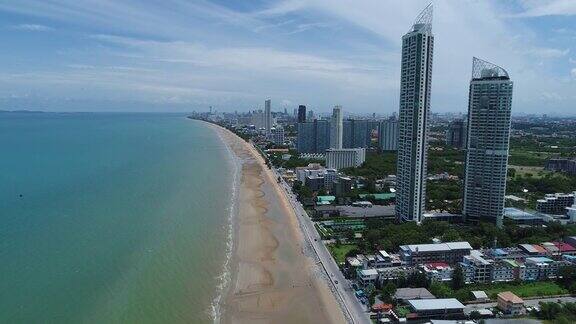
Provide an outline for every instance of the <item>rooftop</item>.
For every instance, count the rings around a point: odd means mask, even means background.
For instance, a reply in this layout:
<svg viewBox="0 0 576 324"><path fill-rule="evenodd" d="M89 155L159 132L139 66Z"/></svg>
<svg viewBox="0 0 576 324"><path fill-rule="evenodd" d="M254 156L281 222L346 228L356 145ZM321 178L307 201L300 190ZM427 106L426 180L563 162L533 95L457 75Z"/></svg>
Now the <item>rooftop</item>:
<svg viewBox="0 0 576 324"><path fill-rule="evenodd" d="M510 302L515 304L519 304L524 303L523 299L522 299L511 292L509 291L505 291L507 292L502 292L497 295L499 297L498 298L502 299L507 302Z"/></svg>
<svg viewBox="0 0 576 324"><path fill-rule="evenodd" d="M395 299L409 300L420 299L435 299L435 296L429 292L426 288L398 288L395 293L394 296Z"/></svg>
<svg viewBox="0 0 576 324"><path fill-rule="evenodd" d="M463 309L466 307L455 298L447 298L445 299L425 299L409 300L407 301L414 310L419 311L431 310L454 309Z"/></svg>
<svg viewBox="0 0 576 324"><path fill-rule="evenodd" d="M404 245L400 247L403 250L408 250L412 252L426 252L443 251L447 251L463 249L467 249L472 250L471 245L467 242L446 242L448 243L428 244L420 244Z"/></svg>

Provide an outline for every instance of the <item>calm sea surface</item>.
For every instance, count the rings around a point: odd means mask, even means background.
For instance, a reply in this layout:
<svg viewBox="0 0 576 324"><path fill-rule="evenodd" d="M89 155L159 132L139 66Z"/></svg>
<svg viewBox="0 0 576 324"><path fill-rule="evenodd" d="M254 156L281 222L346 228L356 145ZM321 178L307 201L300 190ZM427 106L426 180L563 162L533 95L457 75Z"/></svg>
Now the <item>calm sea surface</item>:
<svg viewBox="0 0 576 324"><path fill-rule="evenodd" d="M131 114L43 114L1 113L0 118L0 323L76 323L83 322L106 323L194 323L211 322L212 303L218 292L219 278L226 258L234 168L227 151L214 132L204 124L175 115Z"/></svg>

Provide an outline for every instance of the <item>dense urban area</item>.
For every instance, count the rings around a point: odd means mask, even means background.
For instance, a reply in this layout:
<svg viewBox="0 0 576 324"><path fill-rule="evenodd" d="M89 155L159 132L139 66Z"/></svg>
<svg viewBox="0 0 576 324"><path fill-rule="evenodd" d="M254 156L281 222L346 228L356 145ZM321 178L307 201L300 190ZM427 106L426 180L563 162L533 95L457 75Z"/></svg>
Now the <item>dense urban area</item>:
<svg viewBox="0 0 576 324"><path fill-rule="evenodd" d="M344 111L341 106L335 106L330 115L317 114L304 105L272 111L271 99L264 101L264 108L245 113L222 113L214 111L193 114L191 118L213 122L229 129L256 147L285 189L304 229L310 222L316 232L309 235L318 256L347 309L358 307L375 322L389 322L451 320L479 322L494 318L529 318L557 323L576 323L576 231L576 118L512 114L512 80L504 68L474 57L467 113L437 114L430 111L432 52L431 7L423 11L412 28L402 39L402 65L399 112L387 116L377 115L363 116ZM327 249L332 257L328 265L322 259L322 249ZM331 264L336 265L339 273L330 273ZM349 305L351 299L360 306Z"/></svg>
<svg viewBox="0 0 576 324"><path fill-rule="evenodd" d="M512 121L502 228L488 221L470 222L462 216L463 186L466 154L465 141L466 126L465 117L457 114L431 115L426 200L427 210L421 223L399 221L395 214L395 196L396 145L386 132L398 130L396 117L352 116L342 121L344 150L352 146L362 151L362 158L348 161L330 160L330 150L324 153L302 149L304 141L314 141L309 137L302 139L302 129L311 125L325 124L330 129L330 117L318 116L301 105L295 112L272 112L273 126L267 134L262 121L265 112L257 110L246 114L206 113L192 116L214 122L226 127L256 146L268 162L291 188L353 290L359 302L372 312L372 317L396 320L418 315L417 307L429 305L411 305L410 300L448 300L455 308L455 319L461 313L471 319L490 318L496 316L529 316L542 319L576 320L572 295L576 292L576 209L573 205L576 186L576 119L535 116L514 117ZM498 307L505 301L510 303L510 309ZM439 309L444 313L446 304L442 302ZM568 301L558 305L557 300ZM514 302L521 304L516 310Z"/></svg>

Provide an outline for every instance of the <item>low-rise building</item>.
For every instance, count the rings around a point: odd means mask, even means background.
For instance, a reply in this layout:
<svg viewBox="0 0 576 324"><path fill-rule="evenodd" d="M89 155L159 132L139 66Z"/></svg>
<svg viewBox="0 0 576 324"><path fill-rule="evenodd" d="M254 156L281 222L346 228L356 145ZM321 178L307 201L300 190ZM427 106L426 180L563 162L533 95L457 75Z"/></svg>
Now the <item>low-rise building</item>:
<svg viewBox="0 0 576 324"><path fill-rule="evenodd" d="M424 299L408 300L408 304L412 312L417 315L413 319L417 320L428 319L461 319L465 317L464 312L465 306L456 299L454 298L447 298L445 299Z"/></svg>
<svg viewBox="0 0 576 324"><path fill-rule="evenodd" d="M545 195L544 199L537 200L536 211L546 214L559 215L565 215L567 211L566 208L574 205L575 201L575 197L573 193L568 194L560 193L556 193L554 194L549 194Z"/></svg>
<svg viewBox="0 0 576 324"><path fill-rule="evenodd" d="M470 254L472 248L468 242L446 242L448 243L428 244L424 244L406 245L400 246L400 256L408 265L419 265L432 262L445 262L449 264L455 264L462 261L463 257Z"/></svg>
<svg viewBox="0 0 576 324"><path fill-rule="evenodd" d="M393 298L399 301L403 301L405 302L409 300L426 299L435 299L436 297L425 288L398 288L394 294Z"/></svg>
<svg viewBox="0 0 576 324"><path fill-rule="evenodd" d="M477 250L473 250L469 255L463 257L463 260L460 265L463 271L466 283L485 283L491 281L491 269L492 261L488 259L484 258L484 256L481 252Z"/></svg>
<svg viewBox="0 0 576 324"><path fill-rule="evenodd" d="M505 291L507 292L502 292L497 295L497 302L498 308L504 312L505 314L510 315L516 316L524 314L524 301L519 297L509 291Z"/></svg>
<svg viewBox="0 0 576 324"><path fill-rule="evenodd" d="M357 272L357 277L360 282L365 285L372 284L376 283L379 277L379 272L375 269L359 269Z"/></svg>
<svg viewBox="0 0 576 324"><path fill-rule="evenodd" d="M489 298L485 291L471 291L472 296L474 297L474 301L479 302L485 302L489 301Z"/></svg>
<svg viewBox="0 0 576 324"><path fill-rule="evenodd" d="M444 262L435 262L431 263L427 263L421 267L424 272L428 278L432 281L443 282L451 281L454 269Z"/></svg>
<svg viewBox="0 0 576 324"><path fill-rule="evenodd" d="M349 149L330 149L326 150L326 167L339 170L339 169L351 167L358 167L364 163L365 159L365 148L351 148Z"/></svg>

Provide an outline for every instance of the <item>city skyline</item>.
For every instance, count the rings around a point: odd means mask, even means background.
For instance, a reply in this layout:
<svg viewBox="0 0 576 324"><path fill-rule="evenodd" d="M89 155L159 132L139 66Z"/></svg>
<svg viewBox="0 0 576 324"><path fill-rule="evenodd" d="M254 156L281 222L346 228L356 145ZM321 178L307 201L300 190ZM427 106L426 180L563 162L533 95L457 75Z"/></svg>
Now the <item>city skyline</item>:
<svg viewBox="0 0 576 324"><path fill-rule="evenodd" d="M66 0L48 3L31 1L0 4L0 15L5 23L0 29L9 50L2 55L2 72L0 76L0 110L21 109L63 111L189 111L206 109L211 106L220 111L245 111L261 107L263 98L271 98L274 103L272 110L277 111L304 104L318 113L328 113L334 104L342 104L346 113L375 113L386 115L396 110L399 98L399 38L413 17L428 1L395 2L391 1L369 1L360 8L345 1L269 1L241 4L224 1L185 3L170 0L160 8L156 4L128 1L108 5L87 1L85 6ZM436 54L434 92L431 104L432 112L466 112L469 60L475 55L503 64L516 78L514 105L516 114L541 113L543 106L549 116L572 114L575 98L572 90L576 85L576 29L576 1L485 1L474 3L455 1L433 1L437 15L434 32L445 41Z"/></svg>

